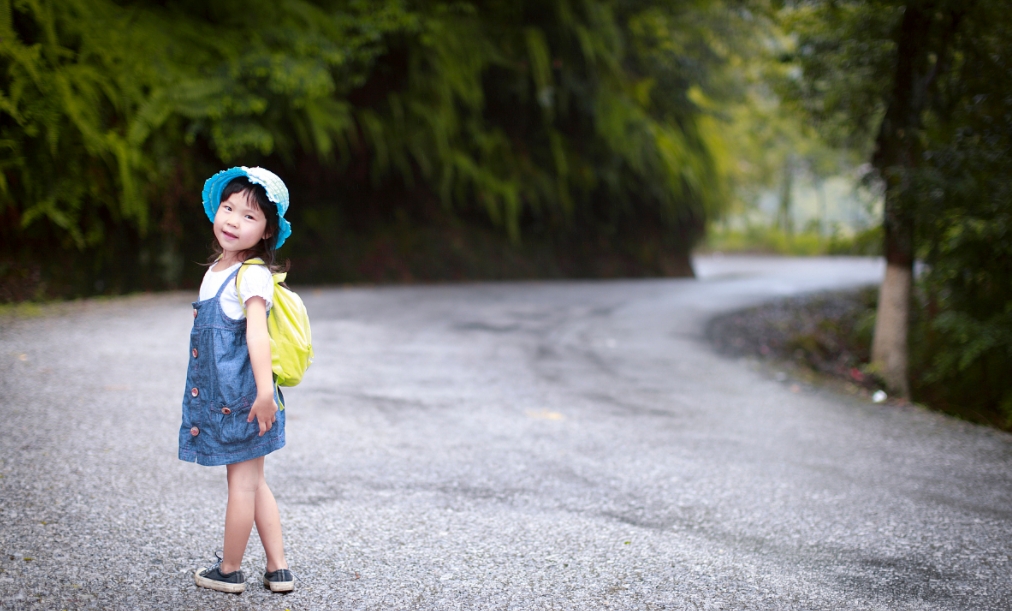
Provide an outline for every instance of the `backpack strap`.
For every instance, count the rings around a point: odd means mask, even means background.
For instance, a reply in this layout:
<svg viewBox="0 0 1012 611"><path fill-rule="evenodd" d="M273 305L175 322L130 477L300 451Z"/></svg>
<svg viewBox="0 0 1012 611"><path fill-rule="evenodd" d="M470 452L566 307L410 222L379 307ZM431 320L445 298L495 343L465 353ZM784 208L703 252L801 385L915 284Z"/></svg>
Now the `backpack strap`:
<svg viewBox="0 0 1012 611"><path fill-rule="evenodd" d="M241 279L246 269L247 265L266 265L262 259L258 258L251 258L242 263L236 275L236 282L237 298L238 298L244 315L246 315L246 311L245 302L242 297L240 291Z"/></svg>

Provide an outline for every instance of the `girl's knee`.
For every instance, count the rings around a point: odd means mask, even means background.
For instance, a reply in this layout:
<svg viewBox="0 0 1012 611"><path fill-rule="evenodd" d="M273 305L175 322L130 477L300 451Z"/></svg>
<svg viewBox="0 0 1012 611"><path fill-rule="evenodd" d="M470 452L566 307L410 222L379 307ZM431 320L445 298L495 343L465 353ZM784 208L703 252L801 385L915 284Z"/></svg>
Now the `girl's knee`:
<svg viewBox="0 0 1012 611"><path fill-rule="evenodd" d="M227 469L227 479L229 491L238 490L254 492L264 483L263 466L263 460L260 458L228 465Z"/></svg>

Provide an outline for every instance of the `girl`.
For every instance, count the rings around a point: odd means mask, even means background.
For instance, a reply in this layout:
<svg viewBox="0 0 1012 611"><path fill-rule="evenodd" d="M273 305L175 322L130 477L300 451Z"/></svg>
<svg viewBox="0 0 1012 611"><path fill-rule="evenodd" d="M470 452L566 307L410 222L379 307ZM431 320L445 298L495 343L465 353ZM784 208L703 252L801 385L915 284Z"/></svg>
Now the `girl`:
<svg viewBox="0 0 1012 611"><path fill-rule="evenodd" d="M209 466L227 465L228 499L225 520L223 554L213 566L195 571L196 585L224 592L241 593L247 584L240 566L254 522L265 551L267 564L262 583L275 593L294 590L294 578L286 563L277 504L264 478L264 456L284 446L284 399L273 382L270 346L266 318L272 303L276 251L291 233L290 223L283 217L289 205L289 192L279 177L263 168L236 167L220 172L205 182L202 205L213 224L214 252L200 288L199 301L194 303L189 362L179 438L179 459ZM246 264L240 287L236 285L237 273L246 260L258 257L266 264Z"/></svg>

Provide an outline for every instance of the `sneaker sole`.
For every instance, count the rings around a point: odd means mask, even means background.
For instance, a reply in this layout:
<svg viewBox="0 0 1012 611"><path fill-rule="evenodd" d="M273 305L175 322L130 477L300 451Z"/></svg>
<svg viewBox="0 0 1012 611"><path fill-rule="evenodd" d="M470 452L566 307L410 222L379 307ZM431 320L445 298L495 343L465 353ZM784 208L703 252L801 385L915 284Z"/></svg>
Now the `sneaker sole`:
<svg viewBox="0 0 1012 611"><path fill-rule="evenodd" d="M295 584L294 580L290 581L270 581L264 576L263 581L264 586L268 588L273 592L290 592L294 590Z"/></svg>
<svg viewBox="0 0 1012 611"><path fill-rule="evenodd" d="M200 569L194 573L195 582L198 587L202 587L226 593L234 593L238 594L244 592L247 583L233 583L223 582L206 578L202 575L207 569Z"/></svg>

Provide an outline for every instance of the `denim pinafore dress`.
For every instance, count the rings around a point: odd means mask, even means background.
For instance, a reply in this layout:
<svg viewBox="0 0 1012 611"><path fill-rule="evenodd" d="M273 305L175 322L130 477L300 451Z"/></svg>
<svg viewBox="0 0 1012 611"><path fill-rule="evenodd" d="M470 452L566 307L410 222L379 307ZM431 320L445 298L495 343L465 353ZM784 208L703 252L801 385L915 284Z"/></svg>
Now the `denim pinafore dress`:
<svg viewBox="0 0 1012 611"><path fill-rule="evenodd" d="M272 428L260 437L258 421L246 422L257 392L246 341L246 320L229 318L221 308L220 299L223 290L235 284L238 267L223 283L213 298L193 303L194 322L190 337L190 357L182 406L182 421L179 433L179 459L207 466L234 464L262 456L285 446L285 412L280 408ZM275 385L275 400L279 408L283 407L283 397Z"/></svg>

